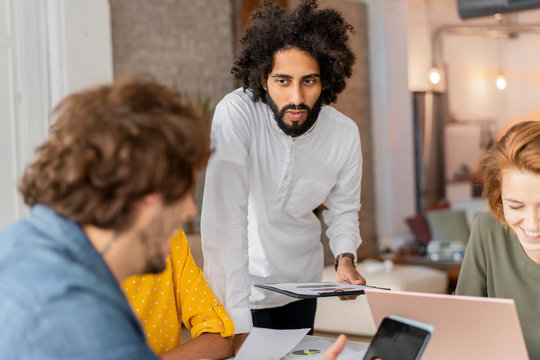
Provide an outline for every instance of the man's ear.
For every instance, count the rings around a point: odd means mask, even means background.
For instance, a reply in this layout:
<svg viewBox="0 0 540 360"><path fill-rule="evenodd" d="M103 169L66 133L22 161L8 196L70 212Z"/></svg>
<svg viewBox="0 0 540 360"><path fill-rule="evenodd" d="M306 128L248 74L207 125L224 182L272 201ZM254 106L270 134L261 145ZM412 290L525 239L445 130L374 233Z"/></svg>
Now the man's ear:
<svg viewBox="0 0 540 360"><path fill-rule="evenodd" d="M136 207L134 217L134 223L141 225L145 225L152 217L155 213L161 210L163 201L160 195L156 193L152 193L144 195L140 198Z"/></svg>
<svg viewBox="0 0 540 360"><path fill-rule="evenodd" d="M260 83L261 81L261 86L263 87L265 91L268 91L267 86L267 79L263 76L261 76Z"/></svg>
<svg viewBox="0 0 540 360"><path fill-rule="evenodd" d="M159 201L160 201L159 195L155 193L151 193L143 196L140 200L141 204L148 205L152 205Z"/></svg>

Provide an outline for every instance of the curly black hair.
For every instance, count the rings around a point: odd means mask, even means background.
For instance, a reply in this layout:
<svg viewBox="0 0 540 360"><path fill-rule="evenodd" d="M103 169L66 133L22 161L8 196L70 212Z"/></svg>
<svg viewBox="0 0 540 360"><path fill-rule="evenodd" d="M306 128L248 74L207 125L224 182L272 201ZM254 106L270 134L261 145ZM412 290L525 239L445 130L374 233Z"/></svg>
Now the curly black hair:
<svg viewBox="0 0 540 360"><path fill-rule="evenodd" d="M292 12L288 12L269 0L263 0L263 8L252 13L250 23L240 41L240 53L232 68L231 73L241 82L244 89L251 89L253 93L253 100L266 102L265 91L261 83L261 78L266 78L272 69L274 54L279 51L291 48L297 48L308 53L317 60L320 69L323 88L321 95L321 102L326 105L335 102L338 94L346 87L345 78L351 77L351 69L356 57L348 46L348 32L352 32L352 26L345 21L340 13L334 9L324 9L318 10L317 0L302 0L298 7Z"/></svg>

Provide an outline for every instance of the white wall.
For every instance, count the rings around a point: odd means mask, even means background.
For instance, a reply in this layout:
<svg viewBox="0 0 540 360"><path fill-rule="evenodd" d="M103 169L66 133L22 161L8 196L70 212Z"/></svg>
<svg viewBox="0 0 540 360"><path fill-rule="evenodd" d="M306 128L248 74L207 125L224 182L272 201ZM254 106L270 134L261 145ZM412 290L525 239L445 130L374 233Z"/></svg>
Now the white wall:
<svg viewBox="0 0 540 360"><path fill-rule="evenodd" d="M46 138L49 124L48 114L54 105L64 96L83 87L112 80L112 52L111 47L109 5L107 0L0 0L0 168L2 172L0 179L0 228L23 216L26 211L16 190L16 183L26 165L32 160L34 148Z"/></svg>
<svg viewBox="0 0 540 360"><path fill-rule="evenodd" d="M46 83L47 79L46 62L46 33L43 29L44 19L44 10L43 3L26 0L0 0L0 16L2 23L0 49L2 66L0 66L1 78L5 81L0 81L0 111L1 115L0 128L0 166L2 173L0 180L0 226L4 226L23 215L24 209L16 190L17 180L21 173L24 166L32 156L32 148L46 135L47 121L48 93Z"/></svg>
<svg viewBox="0 0 540 360"><path fill-rule="evenodd" d="M91 85L109 82L113 80L113 70L110 17L110 9L108 0L47 0L50 61L51 87L51 104L55 105L59 100L68 94Z"/></svg>
<svg viewBox="0 0 540 360"><path fill-rule="evenodd" d="M409 236L404 219L415 213L412 107L408 78L408 0L362 0L368 7L371 90L372 101L371 106L374 143L375 190L377 217L377 231L379 246L394 248L404 238Z"/></svg>
<svg viewBox="0 0 540 360"><path fill-rule="evenodd" d="M18 212L19 201L13 191L16 183L17 161L15 148L16 114L16 105L17 97L15 83L16 79L14 75L14 62L15 42L12 17L13 19L12 3L8 0L0 0L0 127L0 167L2 174L0 177L0 226L13 220Z"/></svg>

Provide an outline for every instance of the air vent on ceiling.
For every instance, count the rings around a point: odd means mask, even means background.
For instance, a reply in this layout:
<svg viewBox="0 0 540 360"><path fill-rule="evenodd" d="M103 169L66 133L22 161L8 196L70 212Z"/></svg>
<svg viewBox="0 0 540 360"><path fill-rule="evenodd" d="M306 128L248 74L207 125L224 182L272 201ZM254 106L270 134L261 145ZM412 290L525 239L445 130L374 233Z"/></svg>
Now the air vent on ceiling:
<svg viewBox="0 0 540 360"><path fill-rule="evenodd" d="M536 8L540 8L540 0L458 0L458 10L459 16L463 19L492 15L499 13L503 13Z"/></svg>

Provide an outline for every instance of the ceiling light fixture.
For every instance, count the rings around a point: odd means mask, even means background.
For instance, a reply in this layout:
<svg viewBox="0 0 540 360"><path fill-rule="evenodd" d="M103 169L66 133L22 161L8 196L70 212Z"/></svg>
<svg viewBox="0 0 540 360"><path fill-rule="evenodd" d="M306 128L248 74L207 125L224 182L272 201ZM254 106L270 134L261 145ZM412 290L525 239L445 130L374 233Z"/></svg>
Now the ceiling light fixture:
<svg viewBox="0 0 540 360"><path fill-rule="evenodd" d="M506 80L505 76L501 73L499 73L499 74L496 78L496 85L499 90L504 90L506 87Z"/></svg>
<svg viewBox="0 0 540 360"><path fill-rule="evenodd" d="M503 54L502 47L503 46L502 41L504 40L502 32L498 34L496 39L497 43L497 48L498 72L495 81L497 88L502 91L506 88L507 84L506 79L502 70L502 58ZM495 16L495 18L500 26L504 20L503 15L499 14Z"/></svg>
<svg viewBox="0 0 540 360"><path fill-rule="evenodd" d="M442 79L442 74L440 68L436 64L433 48L434 45L433 42L432 18L431 11L431 0L425 0L425 14L429 41L432 56L431 57L432 66L429 72L429 80L432 85L436 85L440 83Z"/></svg>
<svg viewBox="0 0 540 360"><path fill-rule="evenodd" d="M440 70L436 67L435 66L431 68L429 75L429 79L431 83L435 85L439 83L441 80L441 75Z"/></svg>

